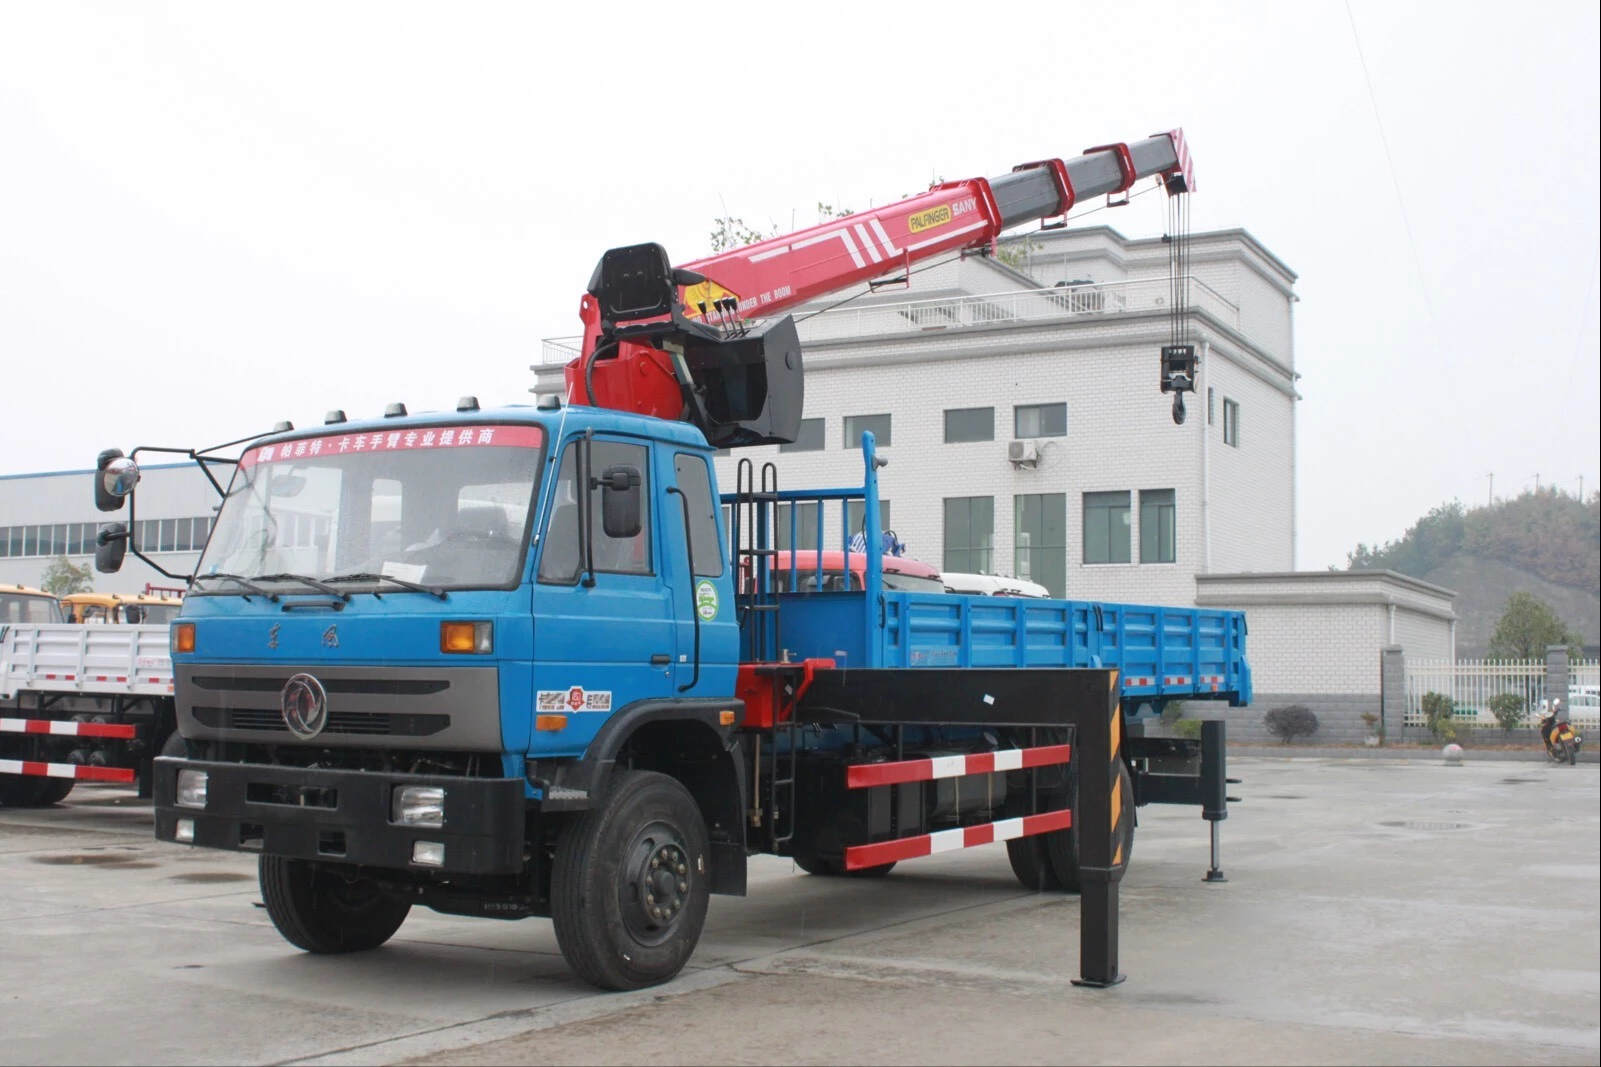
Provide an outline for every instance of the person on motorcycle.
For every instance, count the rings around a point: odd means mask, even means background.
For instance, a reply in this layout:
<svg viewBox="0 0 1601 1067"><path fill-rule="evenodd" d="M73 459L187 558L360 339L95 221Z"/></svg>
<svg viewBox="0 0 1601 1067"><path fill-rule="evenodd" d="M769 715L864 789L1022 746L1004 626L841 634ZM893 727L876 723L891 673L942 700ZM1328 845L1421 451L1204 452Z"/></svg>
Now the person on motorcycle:
<svg viewBox="0 0 1601 1067"><path fill-rule="evenodd" d="M1561 710L1562 702L1560 697L1551 700L1543 717L1540 722L1539 729L1542 741L1549 750L1552 733L1561 716Z"/></svg>

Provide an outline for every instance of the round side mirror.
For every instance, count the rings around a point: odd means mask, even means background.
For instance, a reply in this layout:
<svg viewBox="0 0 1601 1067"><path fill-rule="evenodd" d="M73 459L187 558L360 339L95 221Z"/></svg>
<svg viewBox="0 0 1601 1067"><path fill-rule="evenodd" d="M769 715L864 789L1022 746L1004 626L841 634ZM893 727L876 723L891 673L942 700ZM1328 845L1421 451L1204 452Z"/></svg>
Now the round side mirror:
<svg viewBox="0 0 1601 1067"><path fill-rule="evenodd" d="M119 457L108 462L101 473L102 486L109 495L120 498L125 497L131 493L140 480L140 470L136 462L126 457Z"/></svg>

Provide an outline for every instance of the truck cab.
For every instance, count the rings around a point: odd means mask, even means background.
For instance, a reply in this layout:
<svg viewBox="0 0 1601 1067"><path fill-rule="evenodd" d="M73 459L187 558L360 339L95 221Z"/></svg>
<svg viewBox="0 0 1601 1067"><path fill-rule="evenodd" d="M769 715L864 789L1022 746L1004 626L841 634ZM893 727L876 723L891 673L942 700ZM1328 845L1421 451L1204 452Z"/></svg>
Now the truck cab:
<svg viewBox="0 0 1601 1067"><path fill-rule="evenodd" d="M18 585L0 585L0 625L15 624L43 624L64 622L65 618L60 602L50 593L44 590Z"/></svg>

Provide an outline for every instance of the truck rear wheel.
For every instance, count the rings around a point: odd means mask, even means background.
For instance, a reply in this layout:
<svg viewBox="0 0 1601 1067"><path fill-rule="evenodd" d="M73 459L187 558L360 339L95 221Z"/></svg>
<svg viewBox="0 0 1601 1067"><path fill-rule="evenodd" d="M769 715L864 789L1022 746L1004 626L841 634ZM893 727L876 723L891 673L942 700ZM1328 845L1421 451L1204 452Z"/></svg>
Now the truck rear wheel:
<svg viewBox="0 0 1601 1067"><path fill-rule="evenodd" d="M1071 828L1043 835L1045 850L1051 866L1063 888L1073 892L1081 891L1081 880L1079 870L1079 830L1077 794L1077 776L1075 767L1073 791L1074 822ZM1121 804L1118 822L1113 831L1113 852L1116 857L1121 846L1120 866L1126 868L1132 853L1134 834L1134 799L1131 775L1126 764L1120 762L1114 789L1118 790Z"/></svg>
<svg viewBox="0 0 1601 1067"><path fill-rule="evenodd" d="M75 785L75 779L51 777L43 780L44 784L32 806L41 807L51 806L65 799L72 791Z"/></svg>
<svg viewBox="0 0 1601 1067"><path fill-rule="evenodd" d="M49 781L41 776L9 775L0 775L0 805L19 808L38 806L38 801Z"/></svg>
<svg viewBox="0 0 1601 1067"><path fill-rule="evenodd" d="M381 946L398 930L412 907L410 902L383 892L368 879L348 876L333 867L284 857L264 855L259 859L258 874L266 910L281 935L293 945L312 953L326 954L362 951Z"/></svg>
<svg viewBox="0 0 1601 1067"><path fill-rule="evenodd" d="M613 779L602 807L579 814L561 830L552 867L551 899L554 930L564 957L578 974L593 985L610 990L635 989L667 981L680 972L697 945L708 908L707 834L699 808L684 786L670 776L646 771L619 771Z"/></svg>
<svg viewBox="0 0 1601 1067"><path fill-rule="evenodd" d="M1045 844L1041 839L1041 835L1011 839L1006 842L1008 856L1013 872L1024 888L1035 892L1060 891L1065 888L1046 854ZM1057 831L1064 834L1071 831Z"/></svg>

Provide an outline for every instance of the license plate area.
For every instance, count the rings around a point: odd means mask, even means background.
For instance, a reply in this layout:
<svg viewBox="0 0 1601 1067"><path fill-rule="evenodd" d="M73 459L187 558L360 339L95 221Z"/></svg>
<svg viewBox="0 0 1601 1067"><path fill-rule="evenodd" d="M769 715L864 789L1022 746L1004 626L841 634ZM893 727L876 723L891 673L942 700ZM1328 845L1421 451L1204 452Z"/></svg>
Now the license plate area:
<svg viewBox="0 0 1601 1067"><path fill-rule="evenodd" d="M336 809L338 805L338 792L336 788L264 782L249 782L246 788L246 799L247 803L294 807L307 807L329 809Z"/></svg>

